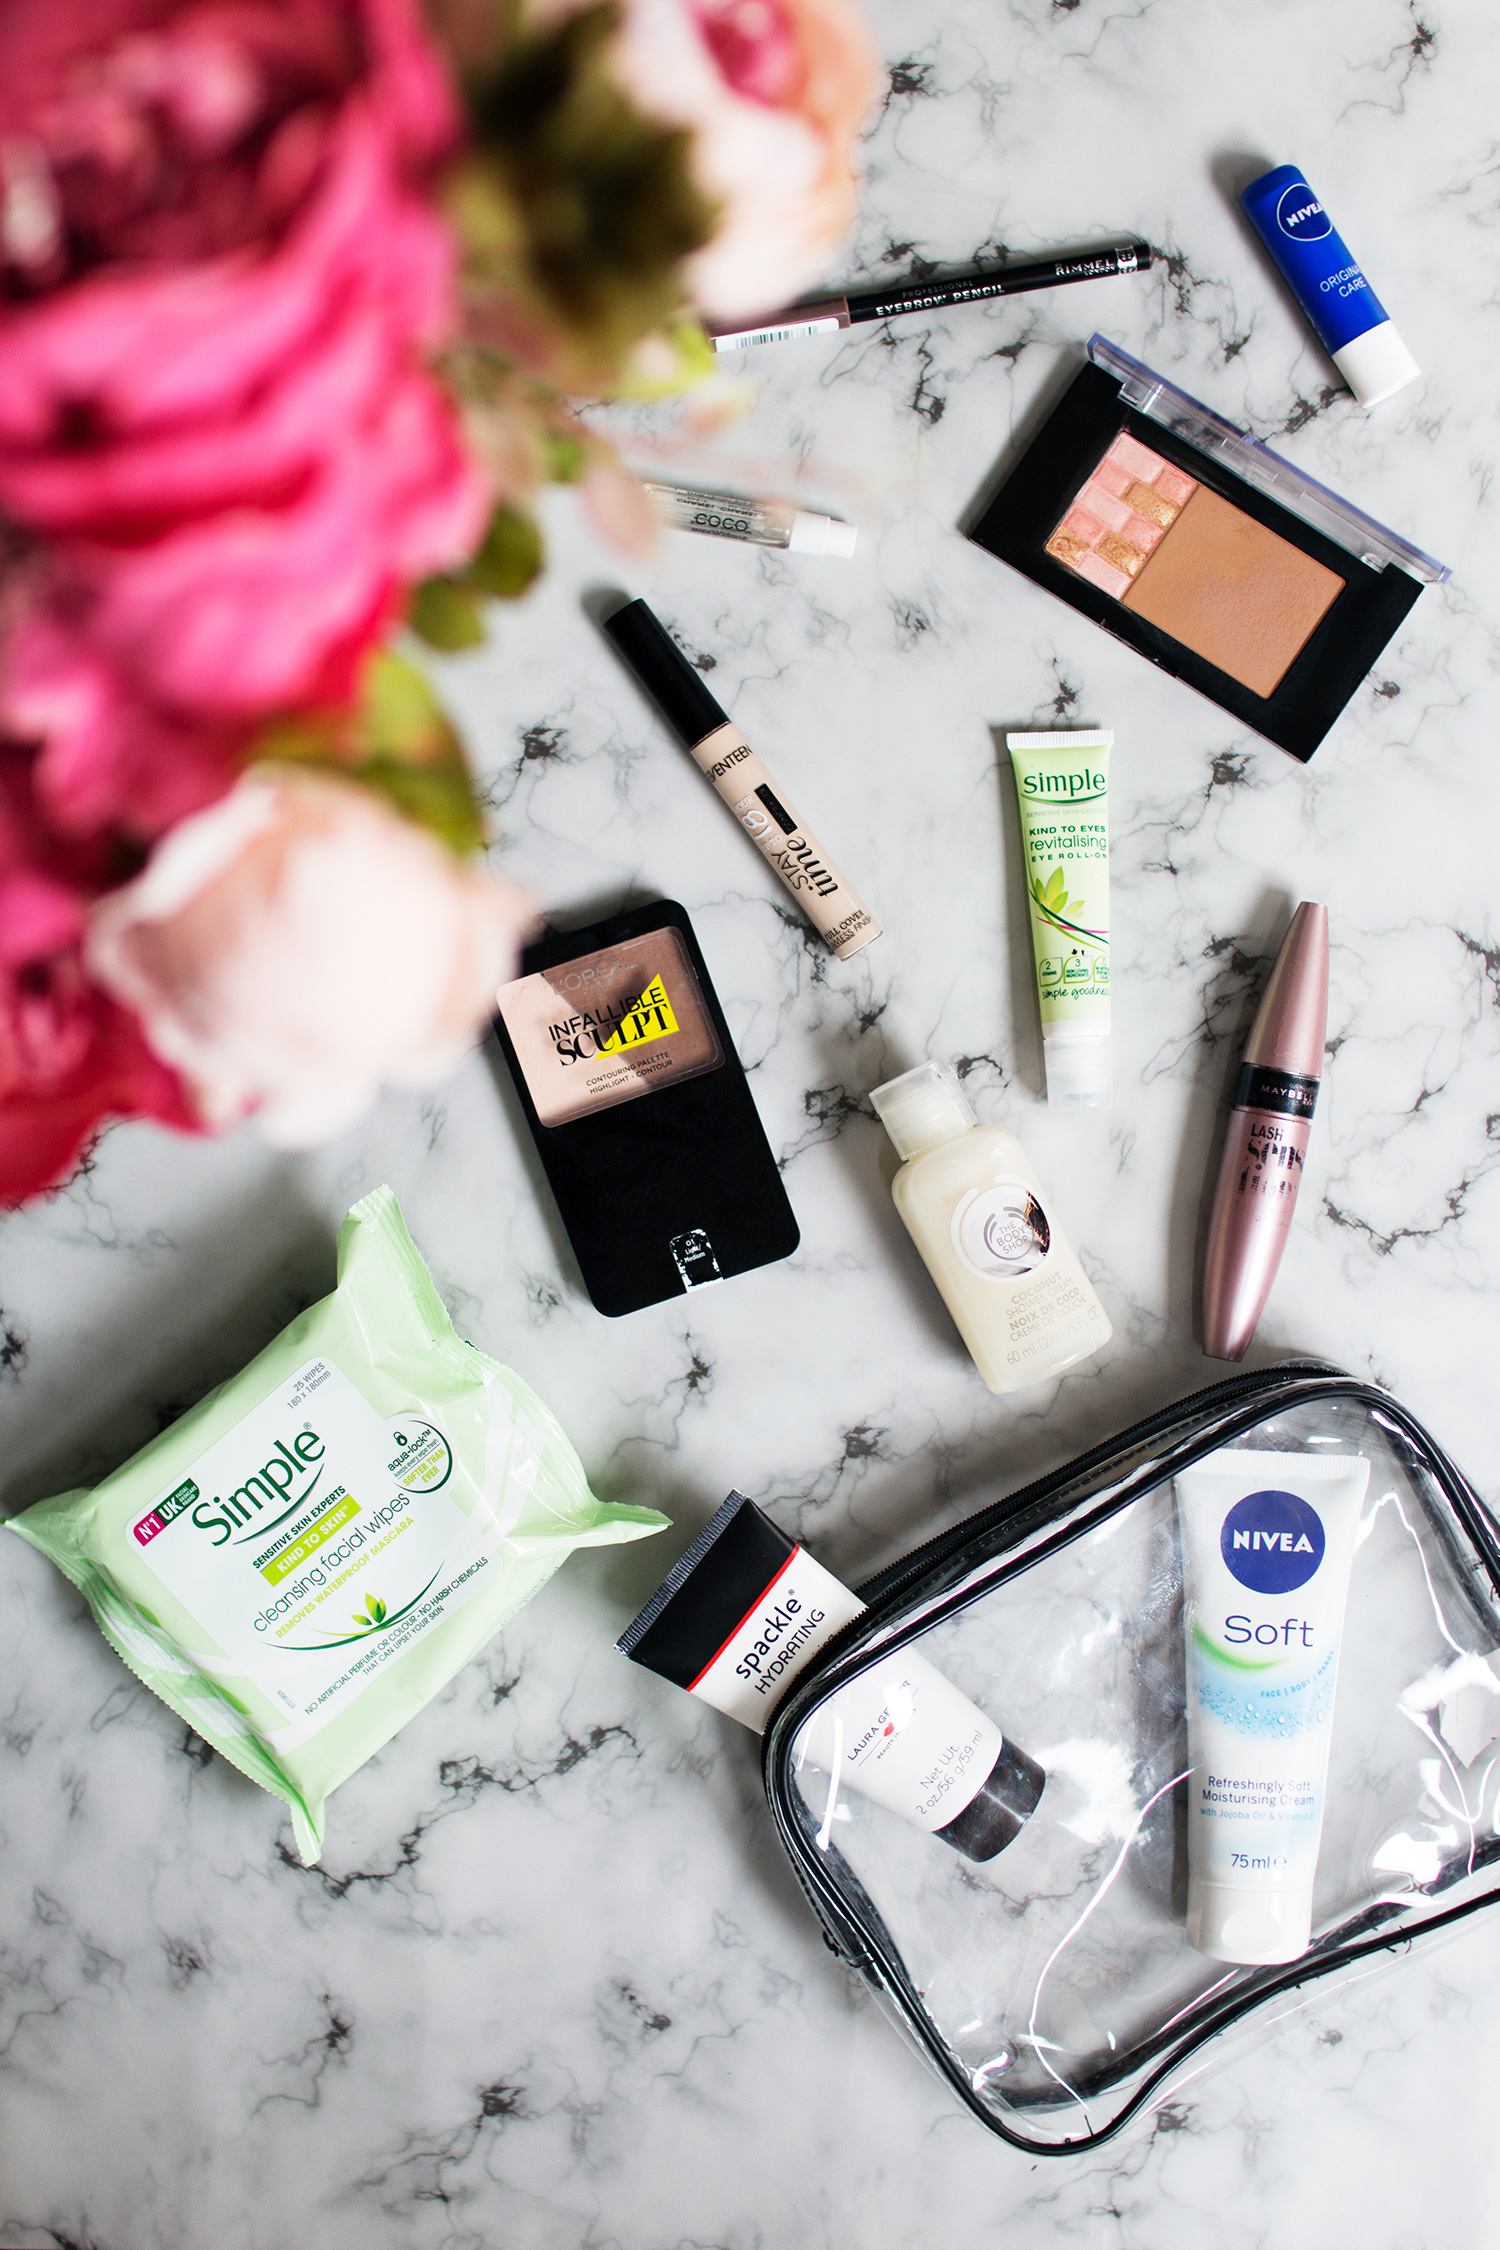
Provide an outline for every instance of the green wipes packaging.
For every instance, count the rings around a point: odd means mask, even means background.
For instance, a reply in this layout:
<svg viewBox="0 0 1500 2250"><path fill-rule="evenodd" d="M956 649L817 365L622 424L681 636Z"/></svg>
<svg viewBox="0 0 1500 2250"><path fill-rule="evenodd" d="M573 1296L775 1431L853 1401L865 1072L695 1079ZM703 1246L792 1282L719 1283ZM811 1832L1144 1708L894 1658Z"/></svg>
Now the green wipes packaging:
<svg viewBox="0 0 1500 2250"><path fill-rule="evenodd" d="M656 1511L599 1503L553 1415L518 1377L457 1337L388 1187L356 1204L338 1235L338 1285L253 1360L95 1489L70 1492L34 1505L8 1526L50 1557L87 1597L102 1633L139 1678L241 1771L289 1804L298 1848L306 1863L320 1856L325 1797L389 1740L535 1594L574 1548L637 1539L667 1525Z"/></svg>

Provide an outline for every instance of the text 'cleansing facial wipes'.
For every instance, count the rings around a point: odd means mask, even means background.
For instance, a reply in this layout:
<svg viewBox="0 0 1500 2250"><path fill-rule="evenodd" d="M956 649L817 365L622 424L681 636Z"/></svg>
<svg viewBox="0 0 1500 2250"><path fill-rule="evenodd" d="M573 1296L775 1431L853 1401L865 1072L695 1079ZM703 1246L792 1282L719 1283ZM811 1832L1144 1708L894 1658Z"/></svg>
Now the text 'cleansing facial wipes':
<svg viewBox="0 0 1500 2250"><path fill-rule="evenodd" d="M289 1805L303 1861L320 1856L325 1796L376 1752L537 1592L574 1547L632 1540L666 1526L660 1513L596 1500L576 1454L544 1404L518 1377L457 1337L388 1187L356 1204L339 1232L337 1289L103 1484L37 1503L8 1526L54 1560L90 1602L99 1628L135 1674L233 1764Z"/></svg>

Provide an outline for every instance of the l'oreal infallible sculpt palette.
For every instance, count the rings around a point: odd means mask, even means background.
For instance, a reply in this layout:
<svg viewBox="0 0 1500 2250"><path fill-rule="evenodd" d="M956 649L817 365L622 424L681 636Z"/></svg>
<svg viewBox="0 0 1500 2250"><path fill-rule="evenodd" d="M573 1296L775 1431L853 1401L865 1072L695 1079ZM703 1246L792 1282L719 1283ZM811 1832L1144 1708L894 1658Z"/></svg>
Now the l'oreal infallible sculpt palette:
<svg viewBox="0 0 1500 2250"><path fill-rule="evenodd" d="M607 1315L621 1315L787 1257L799 1244L797 1224L688 916L680 904L662 901L567 934L550 931L522 953L521 974L498 993L495 1029L591 1299Z"/></svg>
<svg viewBox="0 0 1500 2250"><path fill-rule="evenodd" d="M1302 761L1311 757L1427 584L1445 581L1450 572L1096 334L1084 367L970 535L975 541Z"/></svg>

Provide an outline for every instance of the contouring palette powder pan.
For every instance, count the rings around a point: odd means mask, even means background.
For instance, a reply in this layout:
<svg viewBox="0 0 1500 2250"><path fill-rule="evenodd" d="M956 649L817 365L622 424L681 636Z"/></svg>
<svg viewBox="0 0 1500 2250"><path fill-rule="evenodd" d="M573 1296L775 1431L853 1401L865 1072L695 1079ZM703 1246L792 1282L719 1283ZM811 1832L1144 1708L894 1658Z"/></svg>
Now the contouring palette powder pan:
<svg viewBox="0 0 1500 2250"><path fill-rule="evenodd" d="M1449 572L1096 334L1085 366L970 535L975 541L1292 754L1309 759L1427 583L1442 582Z"/></svg>

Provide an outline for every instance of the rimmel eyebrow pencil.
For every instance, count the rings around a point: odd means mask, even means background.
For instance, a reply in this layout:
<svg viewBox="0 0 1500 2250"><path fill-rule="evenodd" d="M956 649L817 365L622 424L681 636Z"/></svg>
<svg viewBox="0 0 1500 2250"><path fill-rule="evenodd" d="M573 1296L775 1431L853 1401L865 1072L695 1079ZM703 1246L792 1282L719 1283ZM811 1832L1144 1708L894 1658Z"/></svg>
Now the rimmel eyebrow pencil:
<svg viewBox="0 0 1500 2250"><path fill-rule="evenodd" d="M882 934L880 927L772 779L645 601L637 598L606 617L602 628L688 749L700 769L755 843L838 958L845 961Z"/></svg>
<svg viewBox="0 0 1500 2250"><path fill-rule="evenodd" d="M1077 256L986 268L946 278L853 291L847 294L799 303L782 311L761 316L751 325L709 325L708 331L714 350L719 352L880 321L903 314L1027 292L1114 275L1149 270L1155 254L1145 241L1134 241L1122 246Z"/></svg>
<svg viewBox="0 0 1500 2250"><path fill-rule="evenodd" d="M1241 1360L1251 1341L1280 1263L1296 1203L1325 1052L1328 986L1328 918L1325 906L1303 901L1296 910L1255 1016L1236 1086L1210 1220L1203 1280L1203 1340L1206 1356L1229 1361Z"/></svg>

